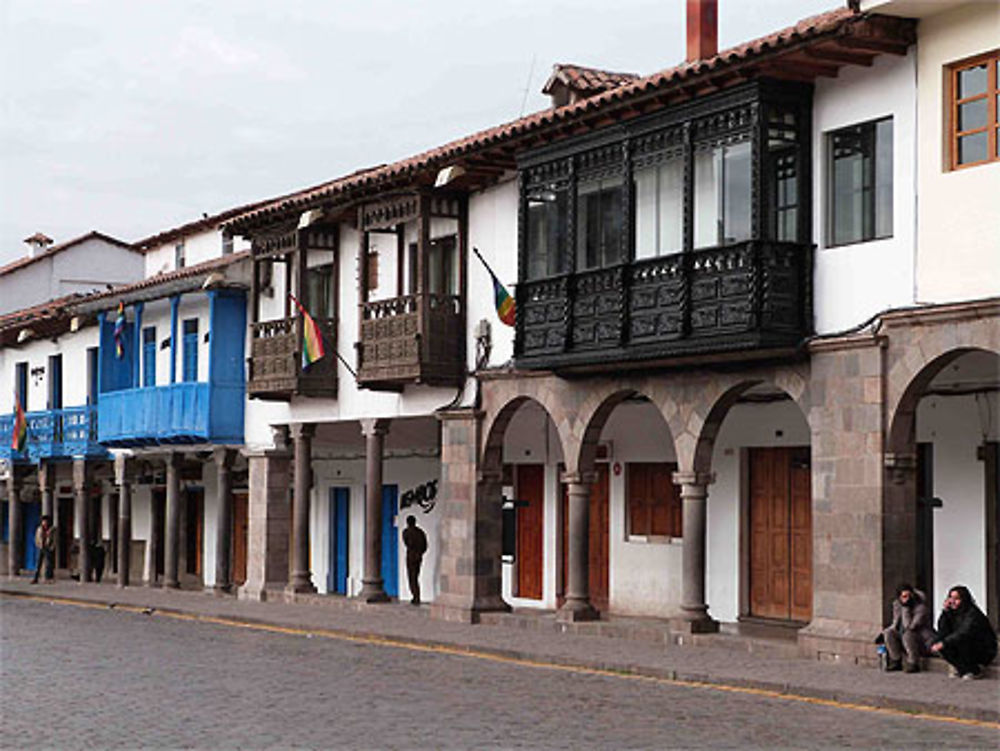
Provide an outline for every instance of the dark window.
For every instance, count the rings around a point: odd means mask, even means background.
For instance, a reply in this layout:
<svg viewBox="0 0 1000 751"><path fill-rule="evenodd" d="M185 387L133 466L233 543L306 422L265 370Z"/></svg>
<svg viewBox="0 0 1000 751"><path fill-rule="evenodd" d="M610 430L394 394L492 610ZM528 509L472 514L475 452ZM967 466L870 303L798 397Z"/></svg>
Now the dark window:
<svg viewBox="0 0 1000 751"><path fill-rule="evenodd" d="M15 364L15 391L17 399L20 403L21 409L27 412L29 408L28 405L28 362L20 362Z"/></svg>
<svg viewBox="0 0 1000 751"><path fill-rule="evenodd" d="M49 379L48 408L56 410L63 408L63 379L62 356L60 353L49 357Z"/></svg>
<svg viewBox="0 0 1000 751"><path fill-rule="evenodd" d="M183 330L182 381L187 382L193 382L198 380L198 319L186 319L183 323Z"/></svg>
<svg viewBox="0 0 1000 751"><path fill-rule="evenodd" d="M577 270L583 270L611 266L621 262L623 255L623 179L618 177L580 183L577 194Z"/></svg>
<svg viewBox="0 0 1000 751"><path fill-rule="evenodd" d="M997 114L1000 109L1000 49L949 67L946 105L948 109L950 166L956 168L1000 160L1000 119Z"/></svg>
<svg viewBox="0 0 1000 751"><path fill-rule="evenodd" d="M180 269L185 267L186 263L185 250L185 246L183 242L175 244L174 254L175 264L175 269Z"/></svg>
<svg viewBox="0 0 1000 751"><path fill-rule="evenodd" d="M418 244L414 242L408 245L407 256L407 277L408 281L407 294L416 294L418 287Z"/></svg>
<svg viewBox="0 0 1000 751"><path fill-rule="evenodd" d="M222 239L222 256L231 255L234 251L234 241L232 236L228 234L223 234Z"/></svg>
<svg viewBox="0 0 1000 751"><path fill-rule="evenodd" d="M828 244L834 246L888 237L892 236L893 209L892 205L893 139L892 117L838 130L827 135L829 187L828 204Z"/></svg>
<svg viewBox="0 0 1000 751"><path fill-rule="evenodd" d="M143 378L142 385L147 388L156 386L156 357L157 353L156 338L156 327L144 327L142 334L142 368Z"/></svg>
<svg viewBox="0 0 1000 751"><path fill-rule="evenodd" d="M672 476L677 464L669 463L628 463L627 468L627 483L628 535L639 536L682 537L682 508L679 489L673 482Z"/></svg>
<svg viewBox="0 0 1000 751"><path fill-rule="evenodd" d="M313 317L322 318L334 318L332 285L333 275L333 264L326 264L307 268L305 278L305 298L304 303L306 308Z"/></svg>
<svg viewBox="0 0 1000 751"><path fill-rule="evenodd" d="M694 247L699 248L730 244L749 239L751 235L751 147L749 142L744 142L697 149L694 158Z"/></svg>
<svg viewBox="0 0 1000 751"><path fill-rule="evenodd" d="M768 112L767 141L771 187L770 192L772 203L769 230L771 238L779 241L796 242L799 238L800 172L798 146L797 118L794 111L778 107L771 107Z"/></svg>
<svg viewBox="0 0 1000 751"><path fill-rule="evenodd" d="M567 191L548 186L529 193L527 200L527 260L526 279L540 279L564 273L568 270L565 255L567 220Z"/></svg>
<svg viewBox="0 0 1000 751"><path fill-rule="evenodd" d="M458 295L458 254L457 236L452 235L431 240L427 261L428 265L428 276L429 292L433 294L452 295Z"/></svg>
<svg viewBox="0 0 1000 751"><path fill-rule="evenodd" d="M87 404L92 405L97 404L98 400L99 358L100 356L100 351L98 347L92 347L87 349Z"/></svg>

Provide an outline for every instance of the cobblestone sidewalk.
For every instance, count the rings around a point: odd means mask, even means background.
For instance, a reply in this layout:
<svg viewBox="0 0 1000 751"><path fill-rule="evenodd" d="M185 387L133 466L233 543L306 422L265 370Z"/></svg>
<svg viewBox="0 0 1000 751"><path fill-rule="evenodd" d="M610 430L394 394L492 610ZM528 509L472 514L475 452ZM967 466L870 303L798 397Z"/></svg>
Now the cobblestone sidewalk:
<svg viewBox="0 0 1000 751"><path fill-rule="evenodd" d="M1000 723L1000 680L957 681L938 671L917 674L883 673L865 668L831 665L803 659L754 654L725 647L668 645L630 639L556 632L545 628L516 629L500 625L449 623L428 618L428 609L399 604L367 605L337 597L316 597L307 602L250 602L198 592L139 587L120 589L112 584L82 584L66 581L33 586L25 577L0 581L0 595L65 600L91 605L148 609L153 614L175 614L247 624L314 631L386 641L400 645L433 645L469 653L544 663L640 674L654 677L772 691L783 694L956 718Z"/></svg>

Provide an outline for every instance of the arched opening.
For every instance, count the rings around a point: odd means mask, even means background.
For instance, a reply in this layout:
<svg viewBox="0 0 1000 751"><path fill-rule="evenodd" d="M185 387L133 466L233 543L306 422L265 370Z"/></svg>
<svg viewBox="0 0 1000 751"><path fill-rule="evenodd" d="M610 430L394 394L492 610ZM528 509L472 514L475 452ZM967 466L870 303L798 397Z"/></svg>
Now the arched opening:
<svg viewBox="0 0 1000 751"><path fill-rule="evenodd" d="M559 478L565 463L561 440L549 413L543 405L531 398L521 396L505 404L491 425L486 439L482 461L484 483L491 485L484 492L516 503L513 556L505 559L501 574L501 592L503 600L514 607L551 609L557 607L557 539Z"/></svg>
<svg viewBox="0 0 1000 751"><path fill-rule="evenodd" d="M680 603L682 560L682 517L679 490L672 480L678 463L672 434L655 401L642 392L631 390L617 392L605 398L590 417L581 443L578 464L579 476L589 484L587 539L587 571L590 602L598 611L620 614L664 617L676 615ZM569 500L564 489L562 507L562 582L570 564L567 553L570 541Z"/></svg>
<svg viewBox="0 0 1000 751"><path fill-rule="evenodd" d="M949 351L926 364L911 380L898 403L890 425L888 452L898 470L891 472L887 483L886 516L897 520L899 544L883 547L884 569L901 579L911 577L935 605L953 584L967 585L995 625L1000 614L998 535L1000 520L998 507L1000 448L1000 354L968 348ZM899 582L885 581L890 588Z"/></svg>
<svg viewBox="0 0 1000 751"><path fill-rule="evenodd" d="M812 575L813 561L810 428L801 405L791 393L774 383L759 380L741 382L729 388L712 406L699 437L694 462L696 471L715 475L708 489L705 587L710 616L719 621L759 621L806 625L812 618Z"/></svg>

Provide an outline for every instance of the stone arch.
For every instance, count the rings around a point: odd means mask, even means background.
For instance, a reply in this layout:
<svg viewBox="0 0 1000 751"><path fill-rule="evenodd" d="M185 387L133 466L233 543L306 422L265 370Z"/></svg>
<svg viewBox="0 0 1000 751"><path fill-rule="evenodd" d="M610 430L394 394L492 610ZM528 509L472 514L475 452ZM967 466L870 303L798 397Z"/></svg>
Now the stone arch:
<svg viewBox="0 0 1000 751"><path fill-rule="evenodd" d="M579 441L578 451L574 459L575 465L572 469L582 474L588 474L593 471L599 439L608 420L616 408L628 399L641 395L640 391L634 388L617 388L610 393L606 392L600 395L601 399L595 406L588 404L589 409L580 416L580 422L583 426Z"/></svg>
<svg viewBox="0 0 1000 751"><path fill-rule="evenodd" d="M502 468L504 440L510 423L521 408L529 403L534 403L544 412L547 418L555 427L563 456L567 456L566 441L563 431L553 418L553 414L549 407L536 396L520 394L511 396L499 408L485 429L480 464L481 472L485 474L500 473Z"/></svg>

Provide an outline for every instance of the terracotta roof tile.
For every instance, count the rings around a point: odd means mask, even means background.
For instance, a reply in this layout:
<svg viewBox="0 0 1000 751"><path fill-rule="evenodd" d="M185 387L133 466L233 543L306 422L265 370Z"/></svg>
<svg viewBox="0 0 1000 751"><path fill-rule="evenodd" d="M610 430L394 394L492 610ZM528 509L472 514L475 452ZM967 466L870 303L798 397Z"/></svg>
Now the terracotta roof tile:
<svg viewBox="0 0 1000 751"><path fill-rule="evenodd" d="M598 93L627 83L641 77L634 73L614 72L572 64L554 64L552 73L543 88L542 93L549 94L556 83L561 82L570 88L580 92Z"/></svg>

